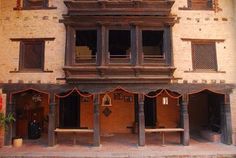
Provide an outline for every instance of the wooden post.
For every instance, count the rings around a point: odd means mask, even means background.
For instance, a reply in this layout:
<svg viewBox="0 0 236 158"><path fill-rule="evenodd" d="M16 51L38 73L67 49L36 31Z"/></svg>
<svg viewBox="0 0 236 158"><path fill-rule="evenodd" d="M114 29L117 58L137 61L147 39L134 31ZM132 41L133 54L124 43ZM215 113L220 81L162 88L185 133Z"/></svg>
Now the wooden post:
<svg viewBox="0 0 236 158"><path fill-rule="evenodd" d="M189 120L188 107L187 94L185 98L184 97L180 104L182 105L180 105L181 109L181 127L184 128L184 131L181 135L181 143L186 146L190 145L189 144L190 139L189 128Z"/></svg>
<svg viewBox="0 0 236 158"><path fill-rule="evenodd" d="M166 63L169 65L173 66L172 51L172 39L171 41L172 37L171 33L172 29L171 31L172 28L170 26L166 26L164 29L164 53L166 54L164 54L166 58Z"/></svg>
<svg viewBox="0 0 236 158"><path fill-rule="evenodd" d="M140 146L145 146L145 125L144 110L144 96L143 94L139 94L139 133L138 137L139 135L138 144Z"/></svg>
<svg viewBox="0 0 236 158"><path fill-rule="evenodd" d="M100 115L99 110L99 96L97 93L94 97L94 146L95 146L99 147L100 145L100 124L99 119Z"/></svg>
<svg viewBox="0 0 236 158"><path fill-rule="evenodd" d="M55 102L51 102L50 105L49 115L48 134L48 145L50 146L54 146L56 143L56 139L54 129L55 131L56 116L56 104ZM52 97L54 96L49 96ZM50 100L52 100L51 98Z"/></svg>
<svg viewBox="0 0 236 158"><path fill-rule="evenodd" d="M225 97L224 102L221 103L221 123L222 139L222 143L229 145L233 144L232 143L232 126L231 115L230 102L230 98L229 94L226 94Z"/></svg>
<svg viewBox="0 0 236 158"><path fill-rule="evenodd" d="M139 59L138 61L139 57L138 59L139 53L138 55L139 49L139 32L138 32L139 30L137 26L133 25L131 29L131 43L134 43L131 46L131 61L132 65L137 66L139 65Z"/></svg>
<svg viewBox="0 0 236 158"><path fill-rule="evenodd" d="M98 46L98 53L100 54L97 54L97 65L103 66L108 64L109 60L108 62L108 55L110 55L106 52L108 52L107 49L107 31L104 25L100 24L99 25L99 29L100 27L98 34L98 42L97 40Z"/></svg>

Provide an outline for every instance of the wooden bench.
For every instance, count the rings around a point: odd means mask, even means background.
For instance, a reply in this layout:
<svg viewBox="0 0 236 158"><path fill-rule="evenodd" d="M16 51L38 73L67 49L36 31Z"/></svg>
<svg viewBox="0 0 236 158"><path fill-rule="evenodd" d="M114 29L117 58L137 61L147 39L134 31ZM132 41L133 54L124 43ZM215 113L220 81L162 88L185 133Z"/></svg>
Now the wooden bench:
<svg viewBox="0 0 236 158"><path fill-rule="evenodd" d="M57 128L53 131L57 134L58 133L72 133L73 135L73 144L76 145L76 134L79 133L92 133L95 131L92 129L63 129Z"/></svg>
<svg viewBox="0 0 236 158"><path fill-rule="evenodd" d="M165 137L164 133L167 132L182 132L185 130L182 128L156 128L152 129L145 129L145 132L149 133L156 132L160 132L162 135L162 144L164 147L165 143Z"/></svg>

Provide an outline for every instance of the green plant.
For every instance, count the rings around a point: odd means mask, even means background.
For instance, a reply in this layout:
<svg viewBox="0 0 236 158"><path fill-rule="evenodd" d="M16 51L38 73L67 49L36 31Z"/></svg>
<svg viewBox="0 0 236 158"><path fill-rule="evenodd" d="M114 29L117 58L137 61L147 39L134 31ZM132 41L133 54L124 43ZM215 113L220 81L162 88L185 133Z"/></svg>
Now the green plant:
<svg viewBox="0 0 236 158"><path fill-rule="evenodd" d="M15 117L14 117L13 113L9 113L8 115L3 114L5 113L0 112L0 127L7 127L7 125L8 125L15 121Z"/></svg>

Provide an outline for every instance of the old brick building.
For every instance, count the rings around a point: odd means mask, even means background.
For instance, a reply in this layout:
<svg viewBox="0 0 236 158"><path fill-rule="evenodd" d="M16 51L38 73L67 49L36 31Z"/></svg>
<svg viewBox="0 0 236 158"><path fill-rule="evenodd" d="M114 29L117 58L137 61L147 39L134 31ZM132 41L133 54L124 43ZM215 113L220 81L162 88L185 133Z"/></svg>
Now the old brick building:
<svg viewBox="0 0 236 158"><path fill-rule="evenodd" d="M211 134L218 136L220 142L227 144L236 143L236 92L234 88L236 81L236 38L236 4L235 0L146 0L88 0L84 1L76 0L0 0L0 91L3 102L1 110L7 113L12 112L16 115L16 121L5 134L5 145L10 145L13 136L20 136L27 139L29 122L36 120L44 133L48 135L47 140L50 146L56 145L56 135L65 132L93 132L94 146L100 146L100 135L119 133L133 133L137 135L137 144L145 146L145 139L150 132L171 131L181 133L181 142L188 146L190 137L196 135L211 140Z"/></svg>

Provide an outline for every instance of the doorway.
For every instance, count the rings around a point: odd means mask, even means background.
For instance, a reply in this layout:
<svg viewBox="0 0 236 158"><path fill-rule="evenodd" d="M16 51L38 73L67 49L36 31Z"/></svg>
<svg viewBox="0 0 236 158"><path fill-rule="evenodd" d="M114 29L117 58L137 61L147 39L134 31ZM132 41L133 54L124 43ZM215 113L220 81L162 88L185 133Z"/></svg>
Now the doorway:
<svg viewBox="0 0 236 158"><path fill-rule="evenodd" d="M151 92L147 94L149 95L147 96L145 96L144 102L144 106L145 122L145 127L149 128L153 128L156 127L157 118L157 114L156 113L157 109L156 102L157 102L156 97L152 97L150 96L155 96L156 94L156 92Z"/></svg>

